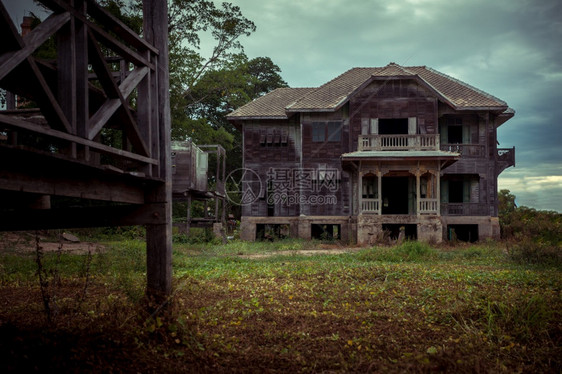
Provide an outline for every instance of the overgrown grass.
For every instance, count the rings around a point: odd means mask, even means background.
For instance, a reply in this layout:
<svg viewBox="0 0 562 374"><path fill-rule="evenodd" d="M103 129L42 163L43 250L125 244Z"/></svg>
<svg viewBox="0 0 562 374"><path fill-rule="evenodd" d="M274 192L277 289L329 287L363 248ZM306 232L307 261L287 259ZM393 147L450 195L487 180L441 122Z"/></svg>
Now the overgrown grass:
<svg viewBox="0 0 562 374"><path fill-rule="evenodd" d="M60 258L61 285L58 291L60 309L50 328L45 330L37 289L32 256L11 253L1 256L0 281L0 301L4 307L0 313L0 368L25 371L29 362L41 370L77 370L83 366L96 371L215 372L249 371L360 372L446 371L451 372L560 372L562 352L562 271L559 267L513 262L502 243L487 243L436 248L423 243L406 242L394 247L376 247L335 255L306 255L299 251L322 247L321 243L291 240L274 243L233 242L218 246L177 244L174 248L174 294L169 307L163 314L151 315L143 306L142 296L145 278L144 242L135 240L107 243L110 249L93 257L91 267L92 278L86 300L79 309L73 307L73 293L82 288L84 256L70 255ZM27 362L17 360L27 354Z"/></svg>

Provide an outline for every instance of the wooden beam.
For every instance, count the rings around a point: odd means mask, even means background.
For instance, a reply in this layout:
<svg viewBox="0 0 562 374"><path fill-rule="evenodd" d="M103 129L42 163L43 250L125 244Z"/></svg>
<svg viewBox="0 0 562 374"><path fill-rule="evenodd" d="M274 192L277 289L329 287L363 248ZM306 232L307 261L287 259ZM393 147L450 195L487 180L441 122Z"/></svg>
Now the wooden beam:
<svg viewBox="0 0 562 374"><path fill-rule="evenodd" d="M12 66L11 60L5 60L5 54L0 64L0 71L5 71L5 75L0 75L0 79L15 76L19 79L23 78L23 82L32 86L33 98L37 101L49 123L53 127L63 129L71 133L71 126L58 103L36 64L34 58L30 55L32 51L26 51L27 55L25 55L23 60L16 59L17 64ZM0 8L3 20L7 25L9 32L3 37L7 39L6 45L17 45L15 53L16 55L26 48L23 39L18 33L9 16L3 7ZM41 30L45 32L54 30L54 32L68 21L63 14L60 19L56 16ZM38 36L32 37L32 41L40 41L43 36L40 29ZM11 58L15 58L14 54L10 54Z"/></svg>
<svg viewBox="0 0 562 374"><path fill-rule="evenodd" d="M145 194L150 182L130 175L115 173L66 160L38 155L21 150L0 147L0 154L3 159L10 159L10 163L5 163L0 171L0 190L22 192L44 195L60 196L125 203L140 204L145 203Z"/></svg>
<svg viewBox="0 0 562 374"><path fill-rule="evenodd" d="M87 146L103 154L112 155L140 162L154 165L158 165L159 160L143 156L130 152L118 149L93 141L59 131L51 129L29 122L23 120L0 114L0 123L13 127L29 130L40 134L58 139L64 140Z"/></svg>
<svg viewBox="0 0 562 374"><path fill-rule="evenodd" d="M23 62L42 44L53 34L69 21L70 17L69 13L63 13L61 14L53 14L31 31L23 40L23 44L21 49L4 53L0 57L0 80L3 78L17 66ZM8 34L6 37L10 37Z"/></svg>
<svg viewBox="0 0 562 374"><path fill-rule="evenodd" d="M89 127L88 138L93 139L102 129L119 108L123 104L119 98L114 98L112 99L108 99L89 120ZM146 67L136 69L128 75L118 88L124 98L127 98L132 93L133 89L137 86L147 73L150 70Z"/></svg>
<svg viewBox="0 0 562 374"><path fill-rule="evenodd" d="M124 116L123 129L131 143L137 152L145 156L149 155L146 143L140 135L139 130L129 108L129 105L123 96L117 84L113 78L105 61L96 39L90 31L88 34L89 40L90 60L95 71L99 78L101 84L109 99L119 99L120 105L117 109L120 109ZM103 113L104 107L103 105L97 112L103 111L99 117L96 117L97 123L90 121L89 126L90 130L88 134L88 139L93 139L105 124L99 120L106 118L109 114ZM114 108L115 103L112 103Z"/></svg>
<svg viewBox="0 0 562 374"><path fill-rule="evenodd" d="M5 212L0 215L0 231L34 230L41 229L55 229L112 226L124 226L154 224L162 223L165 212L165 208L163 204L145 204L143 205L128 205L93 207L69 208L47 209L27 209Z"/></svg>
<svg viewBox="0 0 562 374"><path fill-rule="evenodd" d="M93 0L87 0L88 4L88 13L95 19L105 26L109 28L127 42L139 49L146 49L157 55L159 51L153 46L140 37L126 25L114 16L101 7Z"/></svg>
<svg viewBox="0 0 562 374"><path fill-rule="evenodd" d="M38 0L42 3L53 9L57 9L61 11L65 11L70 12L71 16L75 17L86 25L90 31L95 33L100 40L109 48L129 61L137 65L142 65L147 66L154 71L155 66L144 58L138 53L117 40L97 25L90 21L83 15L68 4L61 0Z"/></svg>

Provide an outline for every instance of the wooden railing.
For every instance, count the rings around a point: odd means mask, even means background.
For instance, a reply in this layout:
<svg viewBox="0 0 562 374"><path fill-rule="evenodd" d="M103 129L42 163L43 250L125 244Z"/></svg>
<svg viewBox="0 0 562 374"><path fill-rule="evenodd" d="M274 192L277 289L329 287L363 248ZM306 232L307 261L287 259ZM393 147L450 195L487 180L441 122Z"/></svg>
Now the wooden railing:
<svg viewBox="0 0 562 374"><path fill-rule="evenodd" d="M485 203L441 203L441 215L447 215L452 216L456 215L475 216L485 216L490 215L489 205Z"/></svg>
<svg viewBox="0 0 562 374"><path fill-rule="evenodd" d="M420 214L438 214L438 199L429 199L425 198L418 201L418 210ZM361 201L361 213L369 213L382 214L381 209L380 211L381 204L379 199L369 199L363 198Z"/></svg>
<svg viewBox="0 0 562 374"><path fill-rule="evenodd" d="M439 150L439 134L419 134L409 135L405 134L395 135L359 135L358 150L361 151L431 151Z"/></svg>
<svg viewBox="0 0 562 374"><path fill-rule="evenodd" d="M510 166L514 166L515 164L515 147L511 147L513 148L499 148L497 149L498 161L505 162L507 162Z"/></svg>
<svg viewBox="0 0 562 374"><path fill-rule="evenodd" d="M361 204L361 208L362 212L367 213L375 213L380 214L380 200L378 199L362 199Z"/></svg>
<svg viewBox="0 0 562 374"><path fill-rule="evenodd" d="M442 151L446 151L460 153L462 157L467 158L481 158L486 157L485 145L477 144L441 144L440 148Z"/></svg>
<svg viewBox="0 0 562 374"><path fill-rule="evenodd" d="M418 202L418 212L421 214L437 214L438 212L438 199L420 198Z"/></svg>

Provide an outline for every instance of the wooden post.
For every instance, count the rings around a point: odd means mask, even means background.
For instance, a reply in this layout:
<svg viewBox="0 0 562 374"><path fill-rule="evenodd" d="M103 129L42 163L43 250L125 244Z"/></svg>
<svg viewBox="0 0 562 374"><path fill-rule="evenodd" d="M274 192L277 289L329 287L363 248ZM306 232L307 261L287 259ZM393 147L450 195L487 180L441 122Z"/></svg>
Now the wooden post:
<svg viewBox="0 0 562 374"><path fill-rule="evenodd" d="M440 209L440 204L441 198L440 193L441 173L441 164L442 163L438 162L438 167L436 177L435 175L436 181L436 189L437 209L437 215L440 216L441 216Z"/></svg>
<svg viewBox="0 0 562 374"><path fill-rule="evenodd" d="M147 236L147 296L163 301L171 292L172 268L171 264L172 244L172 222L171 215L172 192L170 122L169 82L168 59L168 43L167 2L158 0L143 0L144 27L145 39L159 50L156 62L157 91L153 101L157 120L151 126L157 136L152 139L157 142L158 153L154 153L153 157L158 157L159 161L158 176L164 181L146 196L146 203L162 203L165 208L161 223L146 226Z"/></svg>
<svg viewBox="0 0 562 374"><path fill-rule="evenodd" d="M363 214L362 203L362 193L363 189L362 182L363 173L360 168L358 172L358 187L359 191L358 196L358 205L359 210L358 214L361 215Z"/></svg>
<svg viewBox="0 0 562 374"><path fill-rule="evenodd" d="M382 216L382 206L383 202L382 197L382 176L383 176L382 172L379 167L377 171L377 184L378 192L377 190L378 196L377 194L378 200L378 210L377 214Z"/></svg>

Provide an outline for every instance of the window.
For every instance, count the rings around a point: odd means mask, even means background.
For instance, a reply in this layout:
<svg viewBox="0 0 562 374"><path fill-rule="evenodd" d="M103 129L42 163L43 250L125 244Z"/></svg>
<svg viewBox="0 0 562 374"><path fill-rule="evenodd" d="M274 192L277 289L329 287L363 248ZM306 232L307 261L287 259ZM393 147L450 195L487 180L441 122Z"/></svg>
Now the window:
<svg viewBox="0 0 562 374"><path fill-rule="evenodd" d="M324 142L325 140L325 132L326 124L322 122L313 122L312 127L312 138L313 142Z"/></svg>
<svg viewBox="0 0 562 374"><path fill-rule="evenodd" d="M463 143L462 138L462 126L450 125L448 127L448 144L461 144Z"/></svg>
<svg viewBox="0 0 562 374"><path fill-rule="evenodd" d="M398 118L386 119L380 118L378 124L379 122L379 134L384 135L404 134L408 134L408 118Z"/></svg>
<svg viewBox="0 0 562 374"><path fill-rule="evenodd" d="M447 117L443 119L440 125L441 135L441 142L444 144L469 144L471 139L470 134L470 127L467 125L463 125L463 119L460 117Z"/></svg>
<svg viewBox="0 0 562 374"><path fill-rule="evenodd" d="M341 141L341 134L342 122L338 121L334 121L330 122L312 122L312 142L322 142L326 141L331 142L337 142Z"/></svg>
<svg viewBox="0 0 562 374"><path fill-rule="evenodd" d="M328 131L327 135L328 141L341 141L341 122L329 122L328 125Z"/></svg>

